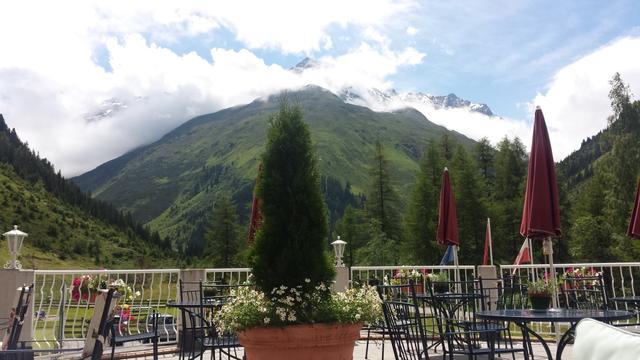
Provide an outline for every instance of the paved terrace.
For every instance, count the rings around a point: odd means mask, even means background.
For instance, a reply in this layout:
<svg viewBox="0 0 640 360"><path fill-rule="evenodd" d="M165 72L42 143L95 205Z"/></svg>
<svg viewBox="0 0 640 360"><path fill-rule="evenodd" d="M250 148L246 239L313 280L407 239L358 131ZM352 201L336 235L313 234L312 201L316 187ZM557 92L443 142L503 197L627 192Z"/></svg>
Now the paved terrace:
<svg viewBox="0 0 640 360"><path fill-rule="evenodd" d="M382 342L379 340L374 343L370 343L369 356L365 358L366 341L361 340L356 343L353 360L381 360L383 359L390 360L394 359L391 343L387 340L384 345L384 358L382 355ZM152 360L153 358L148 348L132 347L130 352L124 353L117 353L116 357L120 359L145 359ZM167 346L159 348L163 354L158 358L168 360L178 360L178 353L168 353L176 348L175 346ZM546 356L543 347L539 344L534 342L533 346L534 350L534 357L544 359ZM565 348L563 355L563 359L572 359L571 354L571 344ZM431 359L442 359L442 352L430 352L429 354ZM550 348L554 356L556 349L555 344L550 344ZM206 352L203 358L207 359L211 357L210 352ZM517 354L515 359L524 359L523 354ZM455 359L467 359L467 356L456 356ZM512 359L509 355L506 359ZM483 359L483 357L478 357L478 359Z"/></svg>

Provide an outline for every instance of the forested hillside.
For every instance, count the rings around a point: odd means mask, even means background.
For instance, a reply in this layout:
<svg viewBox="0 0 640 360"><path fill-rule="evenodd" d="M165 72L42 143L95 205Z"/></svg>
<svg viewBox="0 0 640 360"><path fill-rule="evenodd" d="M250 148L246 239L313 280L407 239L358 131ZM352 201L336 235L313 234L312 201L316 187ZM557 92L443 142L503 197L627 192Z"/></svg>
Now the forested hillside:
<svg viewBox="0 0 640 360"><path fill-rule="evenodd" d="M74 184L55 171L52 165L21 141L15 131L9 129L0 114L0 199L3 209L0 213L0 226L7 231L15 224L30 235L25 242L26 250L25 267L59 267L68 264L85 267L135 267L166 263L172 263L176 256L170 251L161 251L162 247L167 248L168 244L161 239L157 233L153 234L140 224L135 222L129 214L123 213L109 204L92 199L90 195L83 192Z"/></svg>

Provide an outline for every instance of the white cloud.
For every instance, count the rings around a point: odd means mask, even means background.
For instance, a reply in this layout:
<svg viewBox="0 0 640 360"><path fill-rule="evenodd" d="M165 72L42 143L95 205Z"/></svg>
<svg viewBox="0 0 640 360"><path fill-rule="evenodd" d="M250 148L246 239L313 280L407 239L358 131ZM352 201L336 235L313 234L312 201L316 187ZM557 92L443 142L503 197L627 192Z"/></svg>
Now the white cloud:
<svg viewBox="0 0 640 360"><path fill-rule="evenodd" d="M60 71L36 66L0 66L0 107L9 125L16 128L19 134L67 175L74 175L90 169L135 147L153 141L191 117L239 104L285 89L297 88L312 83L337 91L343 87L352 84L364 87L388 85L385 79L401 66L415 64L423 58L421 54L411 47L397 53L385 47L364 44L341 56L321 58L317 69L296 74L278 65L268 65L251 51L245 49L238 51L216 48L211 49L212 63L193 53L179 55L166 48L147 42L140 34L130 34L120 40L111 37L105 41L112 71L108 72L93 62L88 54L82 61L78 61L78 72L62 67ZM108 117L87 121L87 117L99 112L101 103L109 99L117 99L126 104L126 109L115 111Z"/></svg>
<svg viewBox="0 0 640 360"><path fill-rule="evenodd" d="M633 93L638 94L640 90L640 67L637 62L640 57L640 37L626 37L617 40L601 48L563 68L555 74L545 93L537 95L533 101L534 105L540 105L544 113L550 135L556 161L565 157L573 151L578 149L582 140L595 134L607 126L607 118L611 113L608 95L610 88L609 82L615 72L619 72L625 82L629 84Z"/></svg>
<svg viewBox="0 0 640 360"><path fill-rule="evenodd" d="M0 42L2 49L0 60L0 109L9 125L16 128L20 136L67 175L74 175L90 169L131 149L154 140L191 117L243 103L280 90L315 83L335 91L349 83L365 86L387 85L386 77L397 72L399 67L419 63L424 55L414 49L391 49L388 41L364 43L341 54L320 58L320 69L296 75L276 64L268 65L249 48L271 48L286 53L303 53L335 46L331 27L366 29L373 35L385 36L379 24L415 6L412 0L359 0L345 3L337 0L310 3L288 0L267 2L255 1L211 2L183 1L179 4L168 1L117 1L103 2L79 1L68 4L48 2L14 2L0 5ZM248 48L236 51L218 47L210 49L212 61L208 61L194 52L181 55L169 49L167 44L194 41L194 36L206 35L216 37L220 28L225 28ZM115 98L126 104L126 108L114 111L107 117L86 119L100 111L102 102ZM100 55L108 59L110 70L103 69Z"/></svg>
<svg viewBox="0 0 640 360"><path fill-rule="evenodd" d="M406 34L412 36L417 34L418 33L418 29L412 26L408 26L406 29Z"/></svg>

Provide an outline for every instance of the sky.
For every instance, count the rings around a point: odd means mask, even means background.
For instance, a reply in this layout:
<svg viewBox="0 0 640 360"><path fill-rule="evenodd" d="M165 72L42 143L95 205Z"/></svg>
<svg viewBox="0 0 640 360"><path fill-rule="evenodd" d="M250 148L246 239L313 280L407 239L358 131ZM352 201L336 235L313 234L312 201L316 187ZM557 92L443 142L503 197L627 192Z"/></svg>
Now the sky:
<svg viewBox="0 0 640 360"><path fill-rule="evenodd" d="M582 140L604 128L610 111L608 93L613 73L619 72L634 94L640 94L640 2L633 0L591 1L538 1L502 0L416 1L412 0L234 1L38 1L0 2L0 113L21 138L67 176L78 175L143 144L148 144L192 117L249 102L258 97L312 83L336 92L346 87L388 89L444 95L452 93L473 102L488 104L496 116L490 117L462 110L439 110L412 103L431 120L476 139L487 136L495 145L503 136L518 136L529 145L535 105L543 107L556 160L561 159L579 147ZM287 70L307 56L318 61L318 69L297 74Z"/></svg>

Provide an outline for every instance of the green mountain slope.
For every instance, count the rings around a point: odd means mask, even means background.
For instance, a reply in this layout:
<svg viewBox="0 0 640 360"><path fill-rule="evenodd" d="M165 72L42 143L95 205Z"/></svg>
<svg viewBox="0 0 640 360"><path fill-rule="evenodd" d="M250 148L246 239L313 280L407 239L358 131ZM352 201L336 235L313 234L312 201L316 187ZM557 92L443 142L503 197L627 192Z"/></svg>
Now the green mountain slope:
<svg viewBox="0 0 640 360"><path fill-rule="evenodd" d="M231 191L245 219L261 154L264 147L269 116L278 110L281 96L273 96L266 100L257 100L247 105L234 107L192 119L154 143L112 160L89 172L73 179L81 188L92 192L98 199L106 201L131 212L135 218L149 224L162 235L177 239L201 236L202 223L208 216L218 191ZM432 123L416 110L406 109L391 113L375 112L367 108L348 104L333 94L319 87L309 86L302 90L285 94L289 101L296 102L303 108L305 120L310 126L326 188L327 181L338 181L343 187L348 183L355 194L364 192L368 182L368 168L373 155L375 139L380 138L393 168L393 184L404 197L408 196L413 185L414 174L418 168L417 161L429 141L447 133L465 146L471 146L474 141Z"/></svg>
<svg viewBox="0 0 640 360"><path fill-rule="evenodd" d="M41 159L20 140L15 132L8 129L0 114L0 203L2 207L0 214L0 229L10 230L15 223L30 236L25 240L22 260L24 267L45 269L66 268L128 268L157 266L175 264L174 255L161 250L161 240L109 205L92 199L75 185L54 172L53 167L45 159ZM0 250L0 258L9 258L4 245Z"/></svg>

